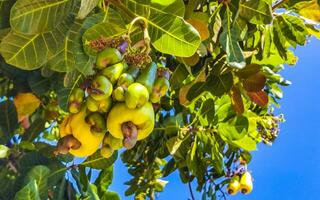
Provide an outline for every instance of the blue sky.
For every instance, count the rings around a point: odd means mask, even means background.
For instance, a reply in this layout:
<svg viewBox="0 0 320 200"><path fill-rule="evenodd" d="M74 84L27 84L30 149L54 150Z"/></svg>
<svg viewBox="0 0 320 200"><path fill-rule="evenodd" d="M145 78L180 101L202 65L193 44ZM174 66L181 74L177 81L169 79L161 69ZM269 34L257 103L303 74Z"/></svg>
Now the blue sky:
<svg viewBox="0 0 320 200"><path fill-rule="evenodd" d="M291 86L284 88L284 97L281 103L282 107L279 111L285 114L286 122L282 124L279 139L270 147L261 144L258 151L253 153L253 159L249 166L254 178L254 190L250 195L244 196L241 193L236 196L229 196L228 199L233 200L310 200L319 199L320 185L320 150L319 146L320 140L320 77L319 72L320 46L320 42L315 39L311 39L305 47L298 47L296 54L299 58L298 64L294 67L289 67L282 73L284 77L293 83ZM156 199L163 200L167 200L171 199L180 200L187 200L189 197L188 187L180 182L179 175L176 172L167 179L169 183L162 194ZM114 182L110 189L119 193L122 200L133 199L132 197L125 197L124 192L127 187L123 183L130 178L120 160L117 161L114 173ZM200 199L200 195L196 193L196 199Z"/></svg>

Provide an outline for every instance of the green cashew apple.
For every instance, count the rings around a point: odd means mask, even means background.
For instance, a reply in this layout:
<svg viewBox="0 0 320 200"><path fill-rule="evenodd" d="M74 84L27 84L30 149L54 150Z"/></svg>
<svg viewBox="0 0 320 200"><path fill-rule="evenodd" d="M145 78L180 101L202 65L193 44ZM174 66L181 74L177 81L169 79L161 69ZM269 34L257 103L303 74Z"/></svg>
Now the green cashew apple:
<svg viewBox="0 0 320 200"><path fill-rule="evenodd" d="M92 112L97 112L99 108L99 101L97 101L90 96L89 95L86 101L86 105L88 110Z"/></svg>
<svg viewBox="0 0 320 200"><path fill-rule="evenodd" d="M111 96L113 88L113 87L110 81L105 77L101 75L99 75L93 79L91 83L91 86L89 92L92 98L97 101L102 101L100 100L106 99Z"/></svg>
<svg viewBox="0 0 320 200"><path fill-rule="evenodd" d="M103 146L108 145L114 150L118 150L122 148L123 146L122 140L114 137L110 134L106 134L103 142Z"/></svg>
<svg viewBox="0 0 320 200"><path fill-rule="evenodd" d="M151 103L147 102L145 105L139 108L131 109L128 108L125 103L119 103L114 106L109 113L107 119L107 128L111 135L116 138L123 139L129 134L123 133L122 129L127 128L123 126L128 126L132 129L130 126L134 125L137 130L137 140L141 140L149 136L149 135L153 130L155 121L154 118L154 112L153 107ZM128 124L129 121L133 124Z"/></svg>
<svg viewBox="0 0 320 200"><path fill-rule="evenodd" d="M133 109L138 108L142 106L149 101L149 94L147 88L143 85L139 83L134 83L130 85L129 86L125 94L125 102L128 108Z"/></svg>
<svg viewBox="0 0 320 200"><path fill-rule="evenodd" d="M87 109L92 112L94 112L107 113L110 109L112 105L112 101L111 97L110 97L106 99L100 100L102 101L97 101L90 96L89 96L86 101Z"/></svg>
<svg viewBox="0 0 320 200"><path fill-rule="evenodd" d="M100 151L101 156L103 156L105 158L109 158L113 155L114 151L109 145L105 145L104 147L103 145Z"/></svg>
<svg viewBox="0 0 320 200"><path fill-rule="evenodd" d="M91 132L94 133L104 133L106 130L105 117L104 119L103 115L97 112L95 112L87 115L85 119L86 123L90 125L91 127Z"/></svg>
<svg viewBox="0 0 320 200"><path fill-rule="evenodd" d="M228 183L227 190L228 194L233 195L237 194L237 193L240 189L240 184L239 179L241 178L237 175L236 175L232 177L229 184Z"/></svg>
<svg viewBox="0 0 320 200"><path fill-rule="evenodd" d="M143 70L140 76L138 77L137 82L140 83L146 87L149 93L152 93L153 86L156 78L157 72L157 65L153 62L152 62L144 69Z"/></svg>
<svg viewBox="0 0 320 200"><path fill-rule="evenodd" d="M248 171L246 172L241 176L240 181L240 190L243 194L247 194L251 193L251 192L253 189L252 177L250 173Z"/></svg>
<svg viewBox="0 0 320 200"><path fill-rule="evenodd" d="M108 65L112 65L118 63L122 61L122 56L120 52L115 48L107 48L105 49L97 55L96 63L96 67L99 71L100 70L108 66Z"/></svg>
<svg viewBox="0 0 320 200"><path fill-rule="evenodd" d="M68 108L70 113L74 113L74 114L79 112L81 108L81 106L84 100L85 94L85 93L82 89L78 88L75 88L72 92L69 98L69 104Z"/></svg>
<svg viewBox="0 0 320 200"><path fill-rule="evenodd" d="M124 102L125 100L125 91L126 93L125 89L126 90L124 87L118 86L120 87L115 88L113 92L113 97L116 101L120 102Z"/></svg>
<svg viewBox="0 0 320 200"><path fill-rule="evenodd" d="M161 77L157 78L154 84L152 93L150 99L152 103L158 103L160 101L161 97L165 96L165 95L169 89L170 85L169 81L165 78L164 77Z"/></svg>
<svg viewBox="0 0 320 200"><path fill-rule="evenodd" d="M117 85L118 86L127 87L131 84L134 83L134 82L137 77L139 73L139 69L134 67L130 67L132 68L129 68L127 72L122 74L121 75L118 80Z"/></svg>
<svg viewBox="0 0 320 200"><path fill-rule="evenodd" d="M123 72L124 70L124 63L120 62L120 63L115 64L111 66L109 66L105 68L101 71L101 74L109 79L109 81L113 84L115 84Z"/></svg>

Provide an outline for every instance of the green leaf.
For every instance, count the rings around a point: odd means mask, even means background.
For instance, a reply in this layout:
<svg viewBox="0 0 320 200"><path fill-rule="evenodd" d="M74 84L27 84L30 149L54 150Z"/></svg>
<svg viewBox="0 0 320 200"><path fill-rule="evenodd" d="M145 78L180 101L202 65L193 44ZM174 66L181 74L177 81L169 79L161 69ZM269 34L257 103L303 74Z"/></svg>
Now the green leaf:
<svg viewBox="0 0 320 200"><path fill-rule="evenodd" d="M33 180L35 180L37 184L38 189L41 199L46 199L48 194L48 184L47 186L48 177L50 173L50 169L47 167L43 165L37 165L39 166L34 166L28 173L25 178L25 182L27 183Z"/></svg>
<svg viewBox="0 0 320 200"><path fill-rule="evenodd" d="M45 129L45 126L46 120L42 118L37 118L31 125L24 134L22 138L26 141L32 141L39 136L41 132Z"/></svg>
<svg viewBox="0 0 320 200"><path fill-rule="evenodd" d="M232 73L227 73L219 76L215 76L213 75L208 77L206 84L209 92L213 95L219 97L226 93L230 91L233 85L233 77Z"/></svg>
<svg viewBox="0 0 320 200"><path fill-rule="evenodd" d="M26 35L22 34L11 31L2 41L0 45L0 52L5 59L7 63L15 66L21 69L28 70L32 70L37 69L47 62L48 58L54 55L59 49L61 45L68 30L68 23L70 23L71 18L68 18L69 21L65 21L58 25L56 29L51 32L43 33L44 34Z"/></svg>
<svg viewBox="0 0 320 200"><path fill-rule="evenodd" d="M55 56L52 57L48 63L48 64L53 71L62 72L69 72L75 69L76 67L75 57L74 53L75 49L75 43L79 41L75 41L77 35L80 28L81 28L81 24L80 21L75 21L73 25L72 25L65 38L63 44Z"/></svg>
<svg viewBox="0 0 320 200"><path fill-rule="evenodd" d="M245 67L246 63L245 64L245 59L241 48L237 40L238 34L235 28L230 29L229 27L225 27L224 25L224 30L220 36L219 40L223 48L227 54L227 61L230 67L238 69L241 69Z"/></svg>
<svg viewBox="0 0 320 200"><path fill-rule="evenodd" d="M88 200L100 200L100 199L97 193L97 189L95 185L93 184L89 184L88 187L88 198L89 196Z"/></svg>
<svg viewBox="0 0 320 200"><path fill-rule="evenodd" d="M111 166L107 168L102 170L99 174L98 178L96 179L95 184L96 185L98 186L98 190L99 194L100 194L100 192L107 190L111 183L112 183L113 177L113 166ZM102 195L98 195L100 196Z"/></svg>
<svg viewBox="0 0 320 200"><path fill-rule="evenodd" d="M0 29L1 29L5 28L10 27L10 21L9 23L10 17L10 12L11 8L15 2L15 0L0 0L0 14L1 12L0 19Z"/></svg>
<svg viewBox="0 0 320 200"><path fill-rule="evenodd" d="M13 132L18 126L18 121L16 109L12 101L8 100L7 100L0 103L0 129L8 136L10 135L11 137L14 133Z"/></svg>
<svg viewBox="0 0 320 200"><path fill-rule="evenodd" d="M238 140L244 137L248 132L249 125L249 121L247 117L243 116L237 116L231 119L227 122L220 123L218 126L218 131L220 135L228 141Z"/></svg>
<svg viewBox="0 0 320 200"><path fill-rule="evenodd" d="M20 190L17 192L14 198L14 200L40 200L40 196L39 196L37 184L36 185L36 180L32 180Z"/></svg>
<svg viewBox="0 0 320 200"><path fill-rule="evenodd" d="M76 17L78 19L83 19L98 5L99 1L100 0L81 0L81 4L80 8Z"/></svg>
<svg viewBox="0 0 320 200"><path fill-rule="evenodd" d="M6 158L8 155L10 149L6 146L1 144L0 147L0 160L2 158Z"/></svg>
<svg viewBox="0 0 320 200"><path fill-rule="evenodd" d="M211 98L209 98L202 103L201 108L198 114L198 117L200 122L202 126L207 126L214 122L213 121L215 115L215 111L214 100Z"/></svg>
<svg viewBox="0 0 320 200"><path fill-rule="evenodd" d="M92 155L87 158L84 162L79 165L81 165L86 167L90 167L96 169L105 169L111 166L116 160L118 156L118 155L117 151L113 153L113 155L109 158L105 158L101 156L100 151L97 151Z"/></svg>
<svg viewBox="0 0 320 200"><path fill-rule="evenodd" d="M244 1L240 3L240 6L239 15L250 22L250 23L258 25L269 24L271 23L273 18L272 15L272 9L270 4L265 0L258 0L260 1L254 0L250 0L248 1Z"/></svg>
<svg viewBox="0 0 320 200"><path fill-rule="evenodd" d="M184 4L182 0L160 1L138 0L125 0L124 2L125 6L131 10L136 17L141 16L145 17L148 24L148 29L152 44L157 50L163 53L177 56L182 57L190 57L195 53L199 46L201 41L200 36L196 29L189 24L184 21L182 17L184 13Z"/></svg>
<svg viewBox="0 0 320 200"><path fill-rule="evenodd" d="M115 192L110 191L106 191L101 198L101 200L120 200L120 199L119 195Z"/></svg>
<svg viewBox="0 0 320 200"><path fill-rule="evenodd" d="M65 19L72 9L73 5L73 0L41 0L43 1L35 0L18 0L14 5L11 10L10 23L14 31L27 34L38 34L54 30L60 22Z"/></svg>

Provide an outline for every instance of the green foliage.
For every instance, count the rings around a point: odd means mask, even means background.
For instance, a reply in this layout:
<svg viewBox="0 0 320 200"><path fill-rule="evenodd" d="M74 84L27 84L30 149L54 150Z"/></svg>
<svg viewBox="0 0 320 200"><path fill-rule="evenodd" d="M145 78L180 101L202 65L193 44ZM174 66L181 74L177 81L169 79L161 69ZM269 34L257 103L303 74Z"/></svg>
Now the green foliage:
<svg viewBox="0 0 320 200"><path fill-rule="evenodd" d="M124 194L139 199L154 199L156 194L164 190L167 183L166 177L176 172L183 183L197 182L197 191L203 193L202 199L215 199L223 195L232 175L247 167L251 159L251 151L255 151L260 143L271 145L279 135L279 124L284 121L283 115L275 116L274 111L283 95L282 86L290 86L290 82L280 75L285 65L295 65L297 61L292 49L305 45L311 36L319 38L320 2L315 0L304 1L266 0L229 1L135 0L80 0L0 0L0 189L0 199L49 199L58 200L73 199L120 200L119 194L108 190L113 181L113 164L120 156L132 178L125 183L128 187ZM90 80L97 71L94 64L98 53L108 46L124 52L124 61L135 67L128 60L132 55L145 56L170 72L170 89L154 107L156 123L151 136L139 142L131 150L115 151L110 158L103 158L99 150L81 162L70 155L56 155L56 141L59 137L59 126L68 111L68 99L75 88L90 88ZM42 102L36 111L21 119L18 114L13 99L19 93L32 93Z"/></svg>

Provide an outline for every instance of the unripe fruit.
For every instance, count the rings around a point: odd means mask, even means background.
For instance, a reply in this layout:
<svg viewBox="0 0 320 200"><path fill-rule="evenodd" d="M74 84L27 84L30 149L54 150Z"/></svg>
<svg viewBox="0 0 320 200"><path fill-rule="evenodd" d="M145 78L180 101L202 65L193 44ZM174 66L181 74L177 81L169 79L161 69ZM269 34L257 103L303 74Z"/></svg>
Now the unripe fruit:
<svg viewBox="0 0 320 200"><path fill-rule="evenodd" d="M123 147L122 140L114 137L110 134L106 134L103 142L103 146L108 145L114 150L117 150L122 148Z"/></svg>
<svg viewBox="0 0 320 200"><path fill-rule="evenodd" d="M69 98L69 104L68 108L70 113L74 113L74 114L79 112L81 108L82 103L84 99L85 94L83 90L79 88L75 88L72 92Z"/></svg>
<svg viewBox="0 0 320 200"><path fill-rule="evenodd" d="M128 89L125 94L125 102L128 108L132 109L139 108L145 104L149 99L149 95L148 91L146 87L139 83L132 83L128 88Z"/></svg>
<svg viewBox="0 0 320 200"><path fill-rule="evenodd" d="M95 112L93 113L89 113L91 114L87 115L85 119L86 123L90 125L91 127L90 129L92 133L103 133L106 129L105 119L102 114L98 113L99 112Z"/></svg>
<svg viewBox="0 0 320 200"><path fill-rule="evenodd" d="M153 84L154 84L157 72L157 65L153 62L152 62L144 69L139 77L138 76L137 82L140 83L146 87L149 93L151 93L153 88Z"/></svg>
<svg viewBox="0 0 320 200"><path fill-rule="evenodd" d="M97 55L96 66L96 68L100 70L108 66L108 65L112 65L117 63L121 61L122 60L122 56L120 52L117 49L113 48L108 48L104 50Z"/></svg>
<svg viewBox="0 0 320 200"><path fill-rule="evenodd" d="M110 146L103 146L100 151L101 156L103 156L105 158L110 158L112 155L114 151Z"/></svg>
<svg viewBox="0 0 320 200"><path fill-rule="evenodd" d="M232 177L229 184L228 183L227 190L228 194L233 195L237 194L238 190L239 192L240 187L239 176L236 175Z"/></svg>
<svg viewBox="0 0 320 200"><path fill-rule="evenodd" d="M122 87L120 86L116 88L113 92L113 98L117 101L121 102L125 101L125 89Z"/></svg>
<svg viewBox="0 0 320 200"><path fill-rule="evenodd" d="M110 108L111 110L112 104L112 99L110 96L109 98L101 100L99 103L99 107L98 112L105 113L109 112Z"/></svg>
<svg viewBox="0 0 320 200"><path fill-rule="evenodd" d="M127 73L123 73L119 78L117 84L117 86L126 87L127 87L131 84L134 83L134 78L132 77L133 76Z"/></svg>
<svg viewBox="0 0 320 200"><path fill-rule="evenodd" d="M88 110L92 112L94 112L98 111L99 107L99 102L94 99L90 96L89 96L86 101L86 105Z"/></svg>
<svg viewBox="0 0 320 200"><path fill-rule="evenodd" d="M121 61L120 63L118 63L103 69L101 72L101 74L109 79L109 81L113 84L115 84L124 70L124 65Z"/></svg>
<svg viewBox="0 0 320 200"><path fill-rule="evenodd" d="M240 189L243 194L247 194L251 193L251 192L253 189L252 177L250 173L248 172L246 172L241 176L240 181Z"/></svg>
<svg viewBox="0 0 320 200"><path fill-rule="evenodd" d="M96 100L96 101L100 101L104 99L106 99L111 96L113 88L112 84L111 83L106 77L100 75L93 79L89 92L92 98Z"/></svg>

